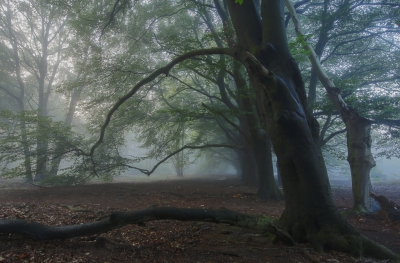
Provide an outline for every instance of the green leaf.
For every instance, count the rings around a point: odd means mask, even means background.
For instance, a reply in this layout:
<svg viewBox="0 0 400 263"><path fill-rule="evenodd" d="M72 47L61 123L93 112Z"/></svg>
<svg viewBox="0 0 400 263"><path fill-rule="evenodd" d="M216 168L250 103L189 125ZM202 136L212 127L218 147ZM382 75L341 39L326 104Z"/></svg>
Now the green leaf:
<svg viewBox="0 0 400 263"><path fill-rule="evenodd" d="M235 3L239 3L240 5L244 3L242 2L245 0L235 0Z"/></svg>

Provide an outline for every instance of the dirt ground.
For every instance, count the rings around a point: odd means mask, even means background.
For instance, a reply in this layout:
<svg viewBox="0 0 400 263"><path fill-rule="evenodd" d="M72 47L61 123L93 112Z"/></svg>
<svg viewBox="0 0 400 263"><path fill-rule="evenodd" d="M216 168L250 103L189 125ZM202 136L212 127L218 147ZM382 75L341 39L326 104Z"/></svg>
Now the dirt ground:
<svg viewBox="0 0 400 263"><path fill-rule="evenodd" d="M302 249L286 246L280 243L271 243L270 239L256 232L226 225L203 222L181 222L170 220L151 221L144 226L133 225L125 226L118 230L97 236L50 241L35 241L15 235L0 235L0 262L155 262L159 263L176 262L267 262L273 263L298 262L312 262ZM62 225L79 224L96 220L115 211L124 211L142 209L152 206L165 206L191 208L216 208L225 207L232 210L250 214L265 215L278 218L284 209L284 202L255 200L254 196L256 189L245 187L236 179L219 176L217 179L167 180L148 183L144 182L124 182L62 187L40 187L22 183L4 184L4 180L0 182L0 219L18 218L53 225ZM400 254L400 222L391 222L383 211L372 215L364 216L343 214L347 221L367 236ZM346 254L330 251L323 254L316 254L308 243L301 246L321 262L390 262L390 261L361 258L354 258ZM336 205L340 211L346 211L352 207L351 187L345 182L333 180L332 187ZM374 183L374 189L376 194L385 196L400 205L400 182Z"/></svg>

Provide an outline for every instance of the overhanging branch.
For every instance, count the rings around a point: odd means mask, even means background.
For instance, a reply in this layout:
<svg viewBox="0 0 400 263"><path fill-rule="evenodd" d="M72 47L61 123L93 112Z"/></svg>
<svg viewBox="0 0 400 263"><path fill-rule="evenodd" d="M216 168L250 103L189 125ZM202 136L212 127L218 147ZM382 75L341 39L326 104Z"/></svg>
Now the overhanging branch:
<svg viewBox="0 0 400 263"><path fill-rule="evenodd" d="M237 147L232 145L222 144L205 144L207 145L194 146L186 145L175 151L171 153L157 163L150 171L145 169L143 169L136 167L128 165L123 165L130 168L136 169L145 174L149 176L157 169L159 165L160 165L166 161L173 156L186 149L195 149L214 148L239 148Z"/></svg>
<svg viewBox="0 0 400 263"><path fill-rule="evenodd" d="M206 55L224 54L234 56L234 50L227 48L213 48L211 49L204 49L191 51L184 54L174 59L169 63L165 66L156 70L152 73L140 81L126 94L117 101L111 108L107 114L105 121L101 127L99 139L96 142L92 147L90 151L89 156L93 156L94 152L99 145L103 142L105 131L111 120L112 115L116 112L121 105L130 98L143 86L154 80L159 76L163 74L168 76L169 72L173 67L182 62L186 60L197 56Z"/></svg>

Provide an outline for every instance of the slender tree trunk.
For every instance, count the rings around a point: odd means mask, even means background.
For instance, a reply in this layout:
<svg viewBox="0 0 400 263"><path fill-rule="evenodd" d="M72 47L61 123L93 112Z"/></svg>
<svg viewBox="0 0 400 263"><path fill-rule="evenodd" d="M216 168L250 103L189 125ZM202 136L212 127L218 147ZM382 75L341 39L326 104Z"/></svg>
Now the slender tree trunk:
<svg viewBox="0 0 400 263"><path fill-rule="evenodd" d="M41 121L42 117L47 117L47 103L48 103L47 99L48 97L45 91L45 80L47 73L47 61L48 45L46 37L42 44L42 52L38 66L39 68L39 75L37 79L39 84L38 91L39 98L38 111L38 121L37 132L36 163L36 170L35 181L41 181L49 177L47 169L48 149L48 137L45 135L48 128L44 125L45 121ZM42 32L43 37L47 36Z"/></svg>
<svg viewBox="0 0 400 263"><path fill-rule="evenodd" d="M6 160L2 166L2 170L6 169L9 163L9 160ZM0 178L2 174L2 171L0 171Z"/></svg>
<svg viewBox="0 0 400 263"><path fill-rule="evenodd" d="M65 126L68 127L72 125L73 120L77 105L82 91L84 87L80 87L78 88L77 88L72 91L69 105L67 114L64 123ZM50 176L56 176L58 172L59 168L62 158L62 156L55 158L51 161ZM58 155L63 153L65 147L62 140L60 140L56 146L54 155ZM79 81L80 77L80 76L76 77ZM86 56L84 61L86 62Z"/></svg>
<svg viewBox="0 0 400 263"><path fill-rule="evenodd" d="M308 103L312 108L316 100L316 89L318 81L318 77L317 76L313 70L311 70L311 74L309 86L308 91L309 89L308 96Z"/></svg>
<svg viewBox="0 0 400 263"><path fill-rule="evenodd" d="M23 148L24 156L25 178L27 182L32 182L33 180L31 163L29 146L27 136L26 128L26 124L24 119L23 117L20 123L21 135L21 139Z"/></svg>
<svg viewBox="0 0 400 263"><path fill-rule="evenodd" d="M32 167L31 163L29 146L28 142L26 126L24 115L25 108L24 107L25 85L22 79L21 68L20 60L18 50L18 42L13 30L12 21L12 11L8 0L7 5L6 18L7 22L7 26L9 41L13 49L13 55L16 75L19 88L19 94L18 103L19 109L23 114L20 124L21 134L21 139L24 155L25 179L29 182L33 181L32 172Z"/></svg>

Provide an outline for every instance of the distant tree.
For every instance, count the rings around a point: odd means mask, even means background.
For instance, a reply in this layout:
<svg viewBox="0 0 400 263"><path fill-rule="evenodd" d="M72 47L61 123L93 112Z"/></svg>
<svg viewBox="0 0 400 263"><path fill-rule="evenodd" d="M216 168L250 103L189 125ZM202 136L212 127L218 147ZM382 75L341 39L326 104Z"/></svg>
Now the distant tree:
<svg viewBox="0 0 400 263"><path fill-rule="evenodd" d="M23 173L28 181L33 180L33 172L35 180L42 180L48 176L47 164L49 157L49 146L50 140L48 136L50 125L48 119L50 107L54 106L50 100L54 95L55 84L63 57L62 53L69 36L67 26L68 16L61 8L38 1L6 1L1 4L0 24L1 31L0 42L8 47L9 58L8 62L9 74L1 86L1 90L18 104L19 114L15 115L19 122L20 138L18 145L23 149L24 169ZM37 120L32 120L33 114L27 110L36 112ZM32 136L36 138L36 145L33 149ZM27 123L35 126L35 133ZM11 161L18 161L17 158Z"/></svg>

